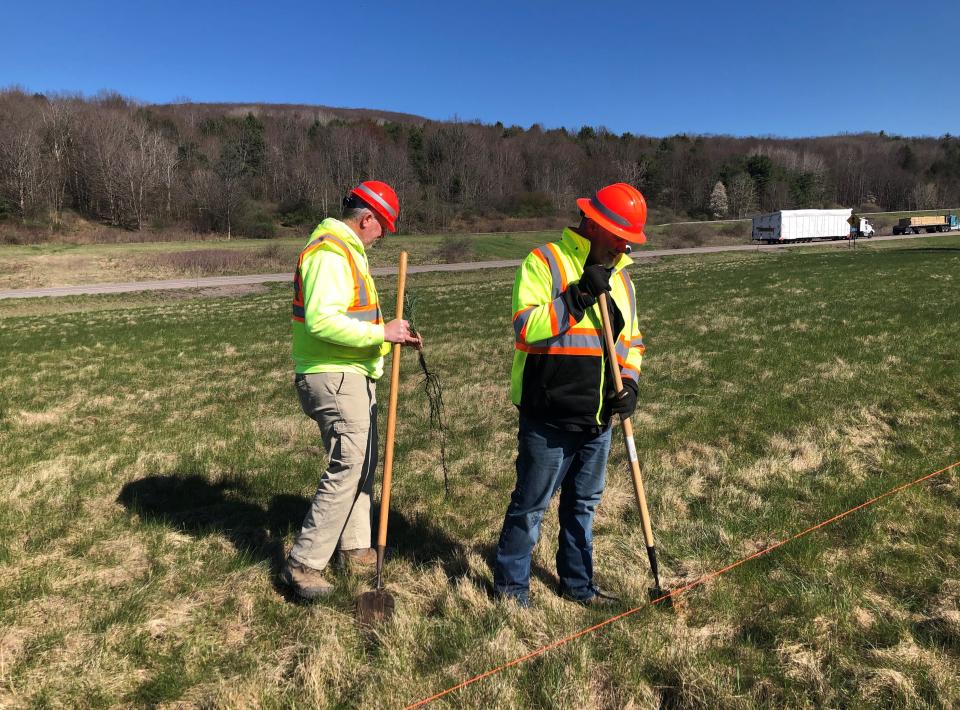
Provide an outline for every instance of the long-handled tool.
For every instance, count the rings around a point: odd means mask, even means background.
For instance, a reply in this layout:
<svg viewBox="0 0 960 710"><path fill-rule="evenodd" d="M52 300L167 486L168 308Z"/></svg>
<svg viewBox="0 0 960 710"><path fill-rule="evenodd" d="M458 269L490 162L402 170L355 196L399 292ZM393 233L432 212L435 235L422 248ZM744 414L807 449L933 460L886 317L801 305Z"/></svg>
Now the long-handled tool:
<svg viewBox="0 0 960 710"><path fill-rule="evenodd" d="M383 588L382 575L386 544L392 477L394 443L399 381L401 345L397 343L392 347L391 377L386 438L384 453L384 466L379 515L376 570L374 589L361 594L358 600L357 615L362 623L371 624L391 618L395 609L395 601L392 595ZM401 251L400 256L397 291L396 319L403 319L404 296L407 265L407 252Z"/></svg>
<svg viewBox="0 0 960 710"><path fill-rule="evenodd" d="M661 606L673 608L672 597L661 586L659 576L655 545L643 481L635 444L631 419L621 415L621 421L626 448L631 470L636 499L640 514L647 553L655 584L648 592L651 601L657 601ZM600 293L599 300L602 323L608 359L617 393L623 392L622 378L616 356L616 348L611 325L611 320L608 308L608 299L606 293Z"/></svg>

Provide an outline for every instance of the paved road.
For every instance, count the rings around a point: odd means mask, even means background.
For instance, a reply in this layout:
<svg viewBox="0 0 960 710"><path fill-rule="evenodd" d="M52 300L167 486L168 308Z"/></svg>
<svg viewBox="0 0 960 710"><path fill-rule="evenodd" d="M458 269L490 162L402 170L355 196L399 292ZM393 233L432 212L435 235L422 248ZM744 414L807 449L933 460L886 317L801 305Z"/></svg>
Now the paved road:
<svg viewBox="0 0 960 710"><path fill-rule="evenodd" d="M290 281L292 277L289 273L235 276L207 277L199 278L100 284L4 290L0 292L0 298L24 298L102 294L162 290L209 288ZM833 246L839 248L851 248L847 241L832 242L817 242L805 244L765 245L754 244L641 251L632 254L633 259L639 259L679 255L734 251L764 251L811 246ZM519 260L490 261L408 266L408 273L451 272L494 268L517 267ZM869 241L917 239L943 236L936 234L875 237ZM371 270L374 276L389 275L396 273L396 267L378 267Z"/></svg>

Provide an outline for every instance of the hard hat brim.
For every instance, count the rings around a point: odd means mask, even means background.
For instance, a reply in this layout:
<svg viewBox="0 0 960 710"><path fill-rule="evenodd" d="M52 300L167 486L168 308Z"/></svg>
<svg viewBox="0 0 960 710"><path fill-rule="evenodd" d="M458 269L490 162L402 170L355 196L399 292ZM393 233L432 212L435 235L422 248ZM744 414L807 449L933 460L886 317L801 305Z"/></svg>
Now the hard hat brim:
<svg viewBox="0 0 960 710"><path fill-rule="evenodd" d="M607 231L631 243L640 245L646 243L646 236L642 229L639 231L631 231L614 222L600 211L596 209L589 198L578 198L577 203L578 207L586 216Z"/></svg>
<svg viewBox="0 0 960 710"><path fill-rule="evenodd" d="M396 233L395 221L388 218L381 214L380 216L386 224L387 228L390 233Z"/></svg>

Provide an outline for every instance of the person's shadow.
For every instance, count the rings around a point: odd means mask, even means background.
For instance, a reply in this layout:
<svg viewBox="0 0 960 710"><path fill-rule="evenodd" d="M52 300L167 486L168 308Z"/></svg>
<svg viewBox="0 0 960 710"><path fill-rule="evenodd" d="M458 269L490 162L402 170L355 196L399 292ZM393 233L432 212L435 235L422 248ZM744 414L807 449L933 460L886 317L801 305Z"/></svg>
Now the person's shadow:
<svg viewBox="0 0 960 710"><path fill-rule="evenodd" d="M283 541L286 535L297 530L308 509L310 501L301 495L281 494L273 496L266 506L256 503L247 483L236 479L212 482L199 474L152 475L125 484L116 499L132 513L136 513L143 521L155 521L198 538L213 534L224 534L239 553L249 559L251 564L268 561L275 580L284 560Z"/></svg>
<svg viewBox="0 0 960 710"><path fill-rule="evenodd" d="M227 537L238 553L252 564L268 561L274 585L278 592L290 599L288 591L277 577L285 559L284 539L297 533L310 505L310 500L303 495L281 494L273 496L266 505L259 503L249 484L239 478L213 482L196 473L175 473L166 475L152 475L125 484L118 495L117 501L145 521L159 522L197 538L219 533ZM464 576L468 571L464 564L464 547L421 513L408 516L392 509L388 523L388 547L392 555L422 566L440 561L448 578ZM375 508L374 521L379 519Z"/></svg>

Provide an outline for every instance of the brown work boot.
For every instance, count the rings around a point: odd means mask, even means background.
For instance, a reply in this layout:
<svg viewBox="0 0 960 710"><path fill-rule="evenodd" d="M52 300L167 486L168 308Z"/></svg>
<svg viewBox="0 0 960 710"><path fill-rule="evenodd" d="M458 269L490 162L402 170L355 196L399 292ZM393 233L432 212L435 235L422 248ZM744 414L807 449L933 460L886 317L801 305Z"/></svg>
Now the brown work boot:
<svg viewBox="0 0 960 710"><path fill-rule="evenodd" d="M335 587L323 577L321 572L296 561L292 558L288 557L280 573L280 580L290 586L298 596L310 600L330 594Z"/></svg>
<svg viewBox="0 0 960 710"><path fill-rule="evenodd" d="M360 571L365 571L375 568L377 560L377 554L375 549L371 548L356 548L358 549L344 550L340 550L340 558L341 564L349 570Z"/></svg>

